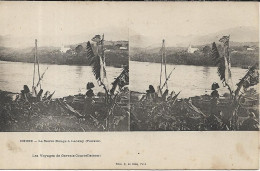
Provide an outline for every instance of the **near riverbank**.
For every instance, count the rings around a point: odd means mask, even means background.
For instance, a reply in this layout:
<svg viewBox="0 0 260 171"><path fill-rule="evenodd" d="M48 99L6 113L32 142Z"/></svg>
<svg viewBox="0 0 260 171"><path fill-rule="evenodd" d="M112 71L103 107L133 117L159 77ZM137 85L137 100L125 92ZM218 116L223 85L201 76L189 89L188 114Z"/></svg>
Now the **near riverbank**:
<svg viewBox="0 0 260 171"><path fill-rule="evenodd" d="M127 101L127 92L121 93L117 99L118 101L114 107L114 111L112 115L108 113L110 106L104 103L104 95L100 94L91 100L85 98L85 95L81 94L60 98L38 101L30 101L18 100L17 97L18 93L13 93L0 90L0 131L9 132L9 131L14 132L77 132L100 131L129 131L129 114L128 105L123 102Z"/></svg>

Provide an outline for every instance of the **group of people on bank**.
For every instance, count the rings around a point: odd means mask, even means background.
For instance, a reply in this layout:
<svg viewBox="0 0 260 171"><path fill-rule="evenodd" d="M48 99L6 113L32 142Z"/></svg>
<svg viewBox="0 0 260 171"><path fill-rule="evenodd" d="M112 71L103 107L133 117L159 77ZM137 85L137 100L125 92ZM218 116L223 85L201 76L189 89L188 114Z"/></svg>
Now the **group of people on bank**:
<svg viewBox="0 0 260 171"><path fill-rule="evenodd" d="M211 87L212 91L210 95L210 111L209 115L206 119L208 126L211 130L228 130L230 126L230 121L224 117L224 112L219 108L220 96L218 91L219 87L218 83L213 83ZM17 96L16 100L21 99L27 102L35 102L40 101L49 100L53 97L54 91L51 95L49 91L47 91L43 95L43 88L38 92L35 91L35 89L30 90L28 86L24 85L23 89L19 95ZM162 93L158 87L158 91L151 85L149 85L149 89L146 91L146 95L142 97L142 100L149 100L155 102L160 102L169 100L169 96L170 97L176 96L174 92L169 94L168 88ZM93 98L95 95L93 89L95 87L92 82L88 82L86 86L87 91L85 95L84 110L85 115L91 115L96 116L100 115L96 109L95 111ZM259 130L259 123L253 111L247 111L248 117L243 117L245 118L241 123L240 121L239 130Z"/></svg>
<svg viewBox="0 0 260 171"><path fill-rule="evenodd" d="M175 95L173 91L172 91L169 96L169 91L167 88L163 93L160 87L159 85L156 92L153 86L151 85L149 85L149 89L147 90L146 91L146 95L142 97L141 101L145 99L147 100L151 100L155 102L158 101L166 101L166 100L174 95Z"/></svg>
<svg viewBox="0 0 260 171"><path fill-rule="evenodd" d="M20 100L22 100L26 102L37 102L46 100L50 100L54 94L55 92L55 90L52 94L48 91L46 91L43 95L43 89L41 89L39 90L41 91L37 92L35 87L32 87L32 91L30 91L29 87L26 85L24 85L22 91L21 89L21 93L17 95L15 101Z"/></svg>

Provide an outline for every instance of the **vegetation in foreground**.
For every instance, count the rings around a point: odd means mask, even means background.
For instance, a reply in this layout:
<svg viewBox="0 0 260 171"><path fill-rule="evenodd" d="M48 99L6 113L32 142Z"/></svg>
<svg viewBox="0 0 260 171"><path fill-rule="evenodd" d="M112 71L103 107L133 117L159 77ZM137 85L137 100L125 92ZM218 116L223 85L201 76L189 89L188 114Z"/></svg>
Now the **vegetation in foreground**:
<svg viewBox="0 0 260 171"><path fill-rule="evenodd" d="M4 132L72 132L104 131L129 131L129 116L128 107L120 105L115 105L113 116L109 115L108 110L110 106L104 104L101 99L91 102L85 99L85 95L80 95L70 96L58 99L51 99L47 100L30 102L31 101L17 100L13 100L16 94L4 91L0 91L0 131ZM118 99L117 103L119 103L121 99L127 98L127 91L120 94L117 99ZM90 106L92 111L84 109L89 109ZM106 127L107 123L110 127Z"/></svg>
<svg viewBox="0 0 260 171"><path fill-rule="evenodd" d="M131 91L131 110L131 123L130 130L133 131L216 131L249 130L253 131L259 129L256 127L244 127L243 122L249 118L249 113L253 112L256 115L255 118L259 118L259 110L258 106L259 102L259 95L253 88L247 91L245 96L240 100L242 101L237 111L238 118L237 121L237 125L236 129L232 124L232 112L230 111L232 103L230 101L228 93L220 101L217 107L220 112L216 115L211 115L212 111L211 106L211 96L207 95L198 96L185 99L178 99L170 98L166 101L159 101L147 100L141 101L137 100L135 93Z"/></svg>

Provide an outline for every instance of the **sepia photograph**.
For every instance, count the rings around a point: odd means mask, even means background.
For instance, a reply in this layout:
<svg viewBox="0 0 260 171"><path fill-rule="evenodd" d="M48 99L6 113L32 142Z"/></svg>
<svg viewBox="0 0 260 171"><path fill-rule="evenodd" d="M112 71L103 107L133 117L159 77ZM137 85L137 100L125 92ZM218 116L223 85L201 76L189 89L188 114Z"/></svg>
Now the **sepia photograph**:
<svg viewBox="0 0 260 171"><path fill-rule="evenodd" d="M108 14L97 15L97 5L82 6L78 5L71 10L70 6L60 2L60 9L50 3L25 3L22 10L19 3L0 5L0 80L0 131L27 132L74 132L97 131L129 131L129 92L128 87L129 81L128 46L129 48L128 35L128 29L125 21L121 21L121 16L116 18L109 8L104 9ZM98 9L103 9L101 4Z"/></svg>
<svg viewBox="0 0 260 171"><path fill-rule="evenodd" d="M193 3L188 4L180 4L162 8L158 7L152 9L161 13L151 13L148 6L141 16L133 15L132 20L130 34L130 85L131 95L130 99L131 107L131 131L234 131L243 130L254 131L259 129L259 33L258 10L256 5L248 3L247 6L223 6L220 2L213 5Z"/></svg>
<svg viewBox="0 0 260 171"><path fill-rule="evenodd" d="M147 169L152 170L185 169L259 169L259 13L259 3L255 2L132 2L54 1L29 1L18 2L0 1L0 147L0 169L33 169L76 170L93 169L111 170Z"/></svg>

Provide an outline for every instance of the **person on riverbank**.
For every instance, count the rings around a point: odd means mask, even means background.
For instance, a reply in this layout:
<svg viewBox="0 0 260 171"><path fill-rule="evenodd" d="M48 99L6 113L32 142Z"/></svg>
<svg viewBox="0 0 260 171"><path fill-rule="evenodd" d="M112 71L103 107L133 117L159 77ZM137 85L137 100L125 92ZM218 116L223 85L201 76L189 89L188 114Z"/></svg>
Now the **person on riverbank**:
<svg viewBox="0 0 260 171"><path fill-rule="evenodd" d="M151 85L149 85L149 89L147 90L146 91L146 98L149 99L154 99L155 97L155 90L153 86Z"/></svg>
<svg viewBox="0 0 260 171"><path fill-rule="evenodd" d="M219 112L217 108L217 104L219 103L219 94L217 90L219 87L218 83L214 82L211 87L211 90L213 90L211 93L211 102L210 100L211 104L211 114L215 115L219 114Z"/></svg>
<svg viewBox="0 0 260 171"><path fill-rule="evenodd" d="M91 89L95 87L93 83L92 82L88 82L86 86L87 91L86 94L85 102L84 107L84 112L85 116L88 116L94 113L93 104L94 101L93 101L94 91Z"/></svg>
<svg viewBox="0 0 260 171"><path fill-rule="evenodd" d="M88 82L86 87L87 89L86 95L88 98L92 98L94 95L94 91L91 89L95 87L93 83L92 82Z"/></svg>
<svg viewBox="0 0 260 171"><path fill-rule="evenodd" d="M214 82L211 87L212 92L211 93L211 97L210 102L211 106L210 115L207 119L207 128L210 130L220 130L222 126L222 112L218 110L217 106L219 102L219 94L217 90L219 87L218 83Z"/></svg>
<svg viewBox="0 0 260 171"><path fill-rule="evenodd" d="M24 85L23 91L22 89L21 92L21 98L26 101L30 100L27 98L30 98L30 90L27 85Z"/></svg>

